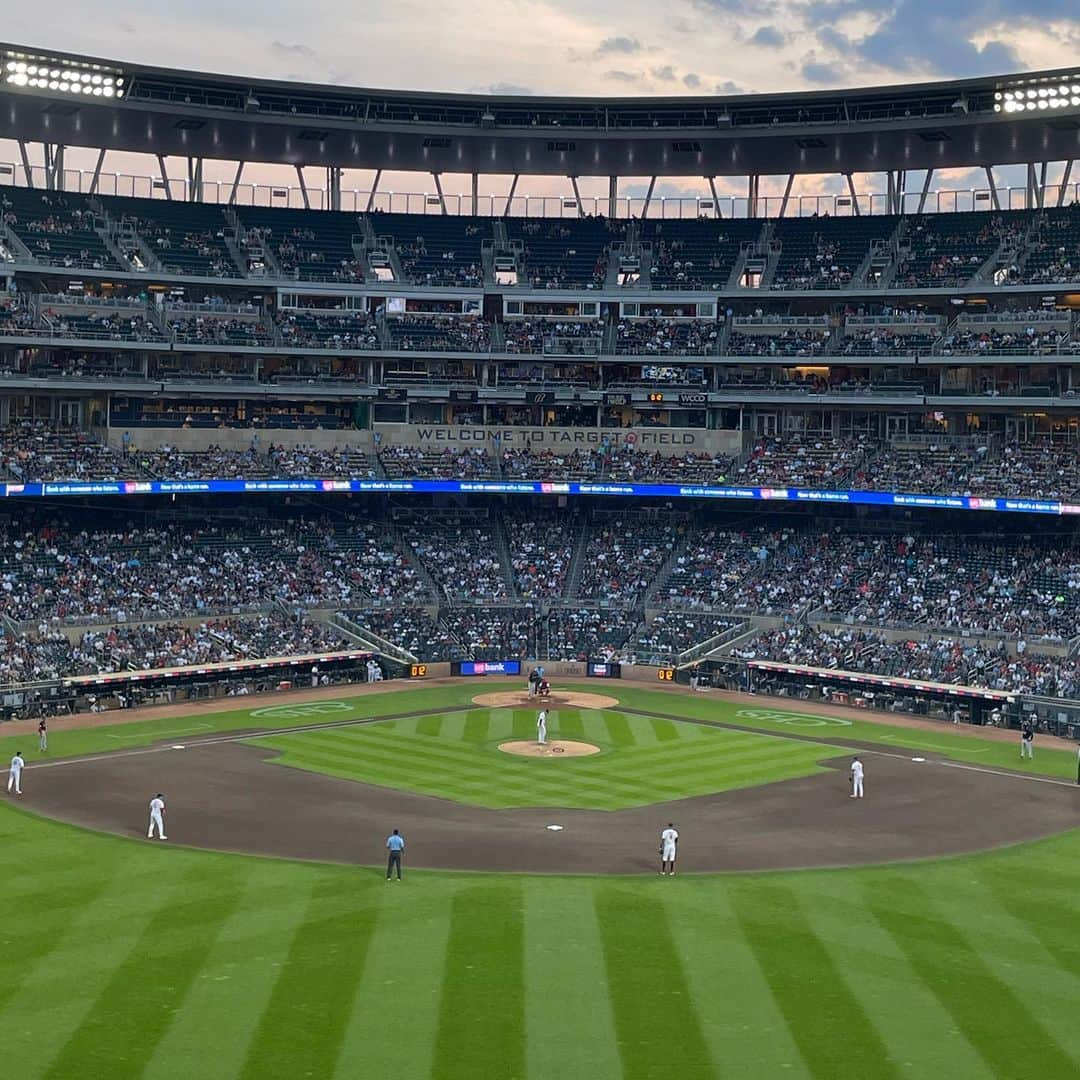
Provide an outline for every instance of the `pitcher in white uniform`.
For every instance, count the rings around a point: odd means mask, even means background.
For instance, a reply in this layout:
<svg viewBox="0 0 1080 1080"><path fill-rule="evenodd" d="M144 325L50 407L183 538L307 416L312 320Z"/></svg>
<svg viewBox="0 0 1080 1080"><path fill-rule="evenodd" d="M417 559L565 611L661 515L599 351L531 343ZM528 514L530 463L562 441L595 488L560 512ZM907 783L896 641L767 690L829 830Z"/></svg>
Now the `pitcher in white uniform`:
<svg viewBox="0 0 1080 1080"><path fill-rule="evenodd" d="M859 758L855 757L853 761L851 767L852 791L851 798L863 798L864 767Z"/></svg>
<svg viewBox="0 0 1080 1080"><path fill-rule="evenodd" d="M11 760L7 788L9 793L13 791L16 795L21 795L21 776L25 763L20 753L17 751Z"/></svg>
<svg viewBox="0 0 1080 1080"><path fill-rule="evenodd" d="M678 833L673 824L669 823L667 827L661 833L661 875L675 875L675 863L677 851Z"/></svg>
<svg viewBox="0 0 1080 1080"><path fill-rule="evenodd" d="M165 808L165 802L162 794L158 793L151 800L149 804L150 822L148 832L148 838L153 838L155 826L157 829L159 839L164 840L167 838L164 832L163 817L163 812Z"/></svg>
<svg viewBox="0 0 1080 1080"><path fill-rule="evenodd" d="M547 718L547 710L545 709L539 712L537 720L537 739L539 745L546 745L547 728L546 724Z"/></svg>

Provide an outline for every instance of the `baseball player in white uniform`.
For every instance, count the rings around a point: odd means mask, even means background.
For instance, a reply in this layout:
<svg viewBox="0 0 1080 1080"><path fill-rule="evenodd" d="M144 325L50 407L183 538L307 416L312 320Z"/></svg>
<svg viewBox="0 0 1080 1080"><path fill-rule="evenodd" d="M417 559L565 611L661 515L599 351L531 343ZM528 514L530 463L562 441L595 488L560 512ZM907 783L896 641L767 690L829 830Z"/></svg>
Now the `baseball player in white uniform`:
<svg viewBox="0 0 1080 1080"><path fill-rule="evenodd" d="M853 759L851 767L852 791L851 798L863 798L864 766L858 757Z"/></svg>
<svg viewBox="0 0 1080 1080"><path fill-rule="evenodd" d="M661 832L661 875L675 875L675 863L677 851L678 833L673 824L669 822L667 827Z"/></svg>
<svg viewBox="0 0 1080 1080"><path fill-rule="evenodd" d="M17 750L10 762L7 790L10 794L14 789L14 794L21 795L21 776L25 763L20 753Z"/></svg>
<svg viewBox="0 0 1080 1080"><path fill-rule="evenodd" d="M544 709L539 712L537 720L537 736L538 744L542 746L546 744L547 730L547 710Z"/></svg>
<svg viewBox="0 0 1080 1080"><path fill-rule="evenodd" d="M150 801L149 805L150 821L148 832L148 838L153 838L155 826L157 829L159 839L166 841L167 837L164 832L163 818L163 814L165 807L165 802L162 793L157 793Z"/></svg>

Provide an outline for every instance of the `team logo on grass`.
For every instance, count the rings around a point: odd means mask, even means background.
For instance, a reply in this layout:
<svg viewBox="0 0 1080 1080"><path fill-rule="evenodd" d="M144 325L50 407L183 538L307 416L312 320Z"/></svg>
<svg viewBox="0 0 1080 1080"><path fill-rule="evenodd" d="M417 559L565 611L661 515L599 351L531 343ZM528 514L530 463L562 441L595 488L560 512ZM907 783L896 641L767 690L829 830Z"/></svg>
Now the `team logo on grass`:
<svg viewBox="0 0 1080 1080"><path fill-rule="evenodd" d="M852 726L852 721L836 717L778 711L763 709L743 709L736 712L736 717L753 720L764 720L796 727L808 728L834 726Z"/></svg>
<svg viewBox="0 0 1080 1080"><path fill-rule="evenodd" d="M339 714L350 711L355 707L351 703L340 701L320 701L316 702L299 703L262 708L252 711L250 715L254 717L272 719L283 719L314 718Z"/></svg>

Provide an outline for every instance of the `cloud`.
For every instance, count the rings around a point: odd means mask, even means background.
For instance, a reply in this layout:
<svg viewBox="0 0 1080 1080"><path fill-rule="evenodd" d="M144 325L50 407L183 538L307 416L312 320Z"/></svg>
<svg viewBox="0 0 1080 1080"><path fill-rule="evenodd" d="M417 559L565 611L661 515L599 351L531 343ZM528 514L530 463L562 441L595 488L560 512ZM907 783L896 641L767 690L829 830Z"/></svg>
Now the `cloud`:
<svg viewBox="0 0 1080 1080"><path fill-rule="evenodd" d="M695 73L691 72L684 75L682 81L685 86L689 89L697 89L701 87L702 83L701 77Z"/></svg>
<svg viewBox="0 0 1080 1080"><path fill-rule="evenodd" d="M638 39L624 36L615 36L604 39L594 52L595 57L600 57L614 54L621 55L630 55L642 52L644 48Z"/></svg>
<svg viewBox="0 0 1080 1080"><path fill-rule="evenodd" d="M639 73L635 73L622 70L610 70L603 73L603 78L612 81L627 83L637 83L643 76Z"/></svg>
<svg viewBox="0 0 1080 1080"><path fill-rule="evenodd" d="M291 58L300 57L308 60L317 61L319 57L317 52L308 46L299 43L289 44L274 40L270 47L272 52L281 57L287 57Z"/></svg>
<svg viewBox="0 0 1080 1080"><path fill-rule="evenodd" d="M1014 32L1026 26L1042 28L1054 22L1059 35L1080 30L1076 0L1042 0L1036 10L1029 0L899 0L800 0L800 13L818 32L819 40L833 48L842 48L839 35L829 29L865 15L875 16L871 31L846 43L849 57L898 73L925 72L960 77L1002 73L1025 67L1009 34L996 28L1007 27ZM993 29L995 36L987 39L986 32Z"/></svg>
<svg viewBox="0 0 1080 1080"><path fill-rule="evenodd" d="M534 90L528 87L506 82L497 82L481 88L476 92L484 93L488 93L499 96L528 96L534 94Z"/></svg>
<svg viewBox="0 0 1080 1080"><path fill-rule="evenodd" d="M801 74L807 81L818 84L837 85L843 81L843 76L839 69L833 65L810 58L805 61L801 68Z"/></svg>
<svg viewBox="0 0 1080 1080"><path fill-rule="evenodd" d="M666 82L670 82L675 81L676 77L675 71L672 65L666 65L651 69L650 73L655 80Z"/></svg>
<svg viewBox="0 0 1080 1080"><path fill-rule="evenodd" d="M766 48L780 48L786 43L786 36L773 25L763 25L749 39L750 44Z"/></svg>
<svg viewBox="0 0 1080 1080"><path fill-rule="evenodd" d="M727 95L742 94L747 91L732 80L727 80L716 84L714 92L719 95Z"/></svg>

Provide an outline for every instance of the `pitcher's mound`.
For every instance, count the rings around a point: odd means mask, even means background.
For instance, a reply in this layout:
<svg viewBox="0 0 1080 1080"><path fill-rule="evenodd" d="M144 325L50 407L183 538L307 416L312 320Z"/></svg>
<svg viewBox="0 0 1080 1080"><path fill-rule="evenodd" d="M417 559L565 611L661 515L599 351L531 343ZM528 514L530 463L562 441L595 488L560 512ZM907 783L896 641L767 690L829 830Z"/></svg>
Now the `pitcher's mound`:
<svg viewBox="0 0 1080 1080"><path fill-rule="evenodd" d="M593 755L600 752L600 747L586 742L555 739L541 745L531 740L517 740L500 743L498 749L505 753L528 757L547 758L576 757Z"/></svg>
<svg viewBox="0 0 1080 1080"><path fill-rule="evenodd" d="M546 698L534 697L530 698L526 690L518 691L493 692L476 695L472 699L475 704L495 707L528 708L556 710L562 708L608 709L616 707L619 703L617 699L604 695L584 692L554 691Z"/></svg>

